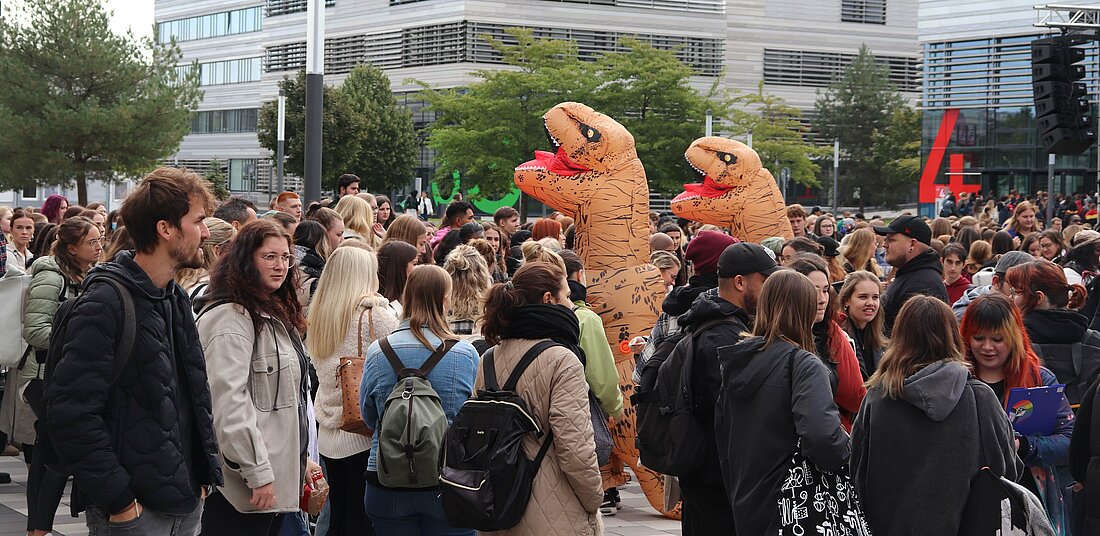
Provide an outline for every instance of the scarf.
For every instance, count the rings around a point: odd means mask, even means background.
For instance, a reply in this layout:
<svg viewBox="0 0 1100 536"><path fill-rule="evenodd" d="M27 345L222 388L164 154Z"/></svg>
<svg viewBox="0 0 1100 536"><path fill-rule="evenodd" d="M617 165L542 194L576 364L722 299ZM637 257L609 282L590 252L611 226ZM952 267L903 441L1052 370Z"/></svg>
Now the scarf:
<svg viewBox="0 0 1100 536"><path fill-rule="evenodd" d="M579 323L573 311L565 306L545 304L530 304L519 307L515 310L510 321L504 331L502 339L549 339L564 346L577 355L581 362L585 364L585 355L579 344Z"/></svg>
<svg viewBox="0 0 1100 536"><path fill-rule="evenodd" d="M570 291L570 300L574 302L581 301L586 303L587 290L585 285L573 280L567 280Z"/></svg>

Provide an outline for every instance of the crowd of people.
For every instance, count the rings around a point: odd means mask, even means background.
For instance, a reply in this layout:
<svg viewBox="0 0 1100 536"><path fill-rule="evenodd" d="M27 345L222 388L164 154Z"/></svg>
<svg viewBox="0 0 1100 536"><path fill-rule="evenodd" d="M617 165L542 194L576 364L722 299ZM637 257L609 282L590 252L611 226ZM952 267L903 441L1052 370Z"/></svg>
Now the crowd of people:
<svg viewBox="0 0 1100 536"><path fill-rule="evenodd" d="M510 206L479 222L471 203L453 199L436 224L431 198L410 194L396 207L387 196L367 193L356 175L340 176L335 198L305 205L297 194L283 191L265 209L238 197L217 203L202 177L184 169L160 168L138 183L117 212L97 203L82 208L55 194L40 208L0 208L2 277L28 279L21 336L29 349L7 375L0 415L5 455L22 455L29 467L27 535L48 535L70 476L74 512L83 509L92 532L161 535L466 535L475 529L451 525L436 481L427 486L400 484L405 461L415 476L414 446L390 430L398 400L419 400L413 377L430 385L439 421L416 429L424 435L455 420L466 403L520 369L516 387L540 436L528 433L521 450L540 462L523 516L500 534L601 534L602 520L622 507L619 492L602 484L597 431L628 417L613 354L600 317L586 302L586 274L571 216L558 213L525 224ZM1100 237L1089 197L1022 198L1014 193L1001 200L951 196L937 219L904 214L889 220L787 207L794 235L747 243L721 229L651 212L651 261L668 291L651 333L630 334L638 384L648 361L661 362L671 342L690 334L694 346L689 381L700 456L691 470L676 476L684 535L775 534L788 521L778 505L793 453L827 472L850 475L872 534L957 534L973 479L982 466L1033 493L1055 535L1100 535L1100 491L1100 419L1096 381L1100 375ZM1050 434L1015 433L1004 408L1013 389L1065 384L1065 398ZM327 479L327 499L321 512L303 512L302 495L320 473ZM524 375L526 356L544 339L554 343ZM1058 218L1044 225L1041 208L1057 202Z"/></svg>

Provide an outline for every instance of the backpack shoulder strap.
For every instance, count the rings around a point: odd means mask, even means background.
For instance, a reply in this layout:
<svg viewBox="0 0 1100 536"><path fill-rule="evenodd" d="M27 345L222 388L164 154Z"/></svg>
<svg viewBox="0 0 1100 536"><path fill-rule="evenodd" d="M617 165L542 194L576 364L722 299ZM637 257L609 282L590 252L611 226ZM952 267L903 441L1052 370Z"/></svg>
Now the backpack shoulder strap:
<svg viewBox="0 0 1100 536"><path fill-rule="evenodd" d="M119 295L121 301L123 314L123 324L120 338L116 343L116 349L112 379L112 385L118 382L124 368L131 358L136 338L136 313L132 293L127 289L116 279L112 277L105 278Z"/></svg>
<svg viewBox="0 0 1100 536"><path fill-rule="evenodd" d="M388 340L388 336L383 338L379 339L379 344L384 356L385 356L396 374L400 375L400 372L405 368L399 357L397 356Z"/></svg>
<svg viewBox="0 0 1100 536"><path fill-rule="evenodd" d="M691 331L691 337L697 337L702 333L716 326L726 324L731 325L736 323L735 319L731 316L724 316L708 320L694 327Z"/></svg>
<svg viewBox="0 0 1100 536"><path fill-rule="evenodd" d="M500 387L497 378L494 359L495 349L495 345L486 350L485 354L482 356L483 370L483 378L487 389L491 391L499 391Z"/></svg>
<svg viewBox="0 0 1100 536"><path fill-rule="evenodd" d="M441 360L459 341L456 339L445 339L422 366L418 369L420 375L425 376L430 373Z"/></svg>
<svg viewBox="0 0 1100 536"><path fill-rule="evenodd" d="M545 350L555 346L562 346L561 344L551 341L544 340L537 343L526 352L510 374L503 387L504 391L514 391L521 376L533 361Z"/></svg>
<svg viewBox="0 0 1100 536"><path fill-rule="evenodd" d="M200 283L193 289L189 296L189 300L193 303L199 295L209 284L204 283Z"/></svg>

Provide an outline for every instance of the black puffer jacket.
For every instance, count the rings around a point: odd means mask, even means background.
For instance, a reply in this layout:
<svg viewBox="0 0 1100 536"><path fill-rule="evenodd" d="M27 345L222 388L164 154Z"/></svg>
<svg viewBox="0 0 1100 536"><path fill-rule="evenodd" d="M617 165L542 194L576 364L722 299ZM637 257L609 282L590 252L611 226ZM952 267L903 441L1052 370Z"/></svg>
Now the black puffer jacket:
<svg viewBox="0 0 1100 536"><path fill-rule="evenodd" d="M850 453L849 436L844 432L828 381L826 368L819 358L784 341L777 341L765 348L763 338L753 337L732 346L725 346L718 352L722 363L722 386L716 409L715 425L721 460L721 472L733 511L737 534L758 535L778 533L779 511L776 505L799 439L805 456L823 470L835 472L848 460Z"/></svg>
<svg viewBox="0 0 1100 536"><path fill-rule="evenodd" d="M884 331L888 336L891 332L894 322L901 308L910 297L917 294L924 294L936 297L947 303L948 297L946 287L942 279L943 268L939 257L935 250L930 248L926 251L916 256L903 266L898 268L894 280L890 284L882 297L882 306L885 317Z"/></svg>
<svg viewBox="0 0 1100 536"><path fill-rule="evenodd" d="M73 468L75 482L92 503L109 513L120 512L136 499L147 509L167 514L186 514L198 508L199 485L222 484L205 362L186 294L174 281L165 289L157 288L128 252L122 252L112 262L93 269L84 284L85 293L70 315L67 331L71 336L53 373L48 393L49 429L60 456ZM113 286L95 281L107 271L124 281L132 293L137 320L137 335L131 356L115 388L110 390L116 336L122 331L122 304Z"/></svg>
<svg viewBox="0 0 1100 536"><path fill-rule="evenodd" d="M1100 400L1099 383L1094 383L1083 399L1077 414L1069 451L1069 465L1072 475L1077 482L1084 484L1086 490L1100 490ZM1084 493L1085 507L1084 536L1100 536L1100 493Z"/></svg>
<svg viewBox="0 0 1100 536"><path fill-rule="evenodd" d="M689 336L705 323L714 319L729 318L731 323L715 324L699 334L694 345L694 365L692 373L692 386L695 405L693 413L705 429L713 435L715 407L722 381L718 353L718 347L736 344L748 330L751 321L747 312L727 300L718 297L716 293L704 292L697 296L690 310L679 317L680 326L688 332ZM688 480L720 482L720 469L717 446L712 435L708 440L708 455L698 474Z"/></svg>

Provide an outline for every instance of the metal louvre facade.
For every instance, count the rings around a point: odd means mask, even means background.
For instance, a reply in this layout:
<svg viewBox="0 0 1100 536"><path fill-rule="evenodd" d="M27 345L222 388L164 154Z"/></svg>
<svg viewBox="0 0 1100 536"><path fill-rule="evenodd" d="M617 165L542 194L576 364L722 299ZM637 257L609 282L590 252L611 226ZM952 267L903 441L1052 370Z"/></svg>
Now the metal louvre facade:
<svg viewBox="0 0 1100 536"><path fill-rule="evenodd" d="M817 87L825 87L847 67L856 55L845 53L805 50L791 50L764 48L764 79L766 83L785 85ZM876 55L878 61L887 65L890 70L890 79L902 92L914 92L920 90L920 59L915 57Z"/></svg>

